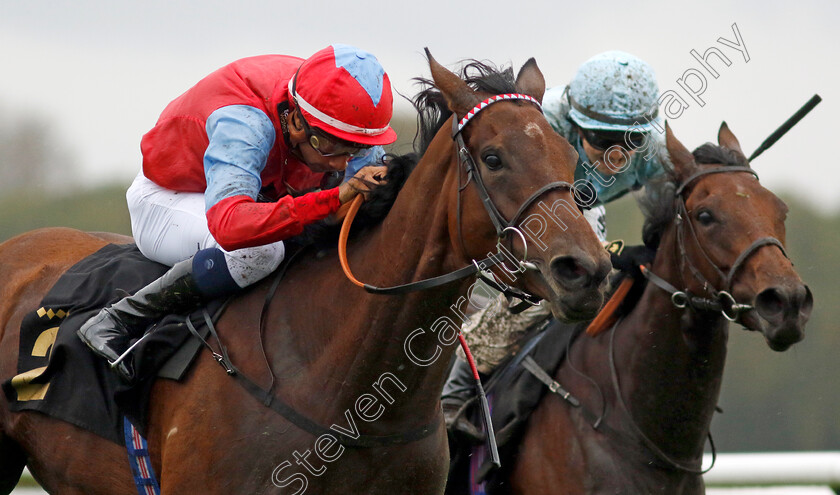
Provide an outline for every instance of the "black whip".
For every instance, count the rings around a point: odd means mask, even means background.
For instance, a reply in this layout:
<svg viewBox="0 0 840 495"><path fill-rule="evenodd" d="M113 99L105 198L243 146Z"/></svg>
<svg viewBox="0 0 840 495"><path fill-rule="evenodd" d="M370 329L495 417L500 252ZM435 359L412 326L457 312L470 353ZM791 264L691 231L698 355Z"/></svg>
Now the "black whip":
<svg viewBox="0 0 840 495"><path fill-rule="evenodd" d="M806 115L821 101L821 97L816 94L804 105L765 140L752 154L748 159L750 162L774 144Z"/></svg>

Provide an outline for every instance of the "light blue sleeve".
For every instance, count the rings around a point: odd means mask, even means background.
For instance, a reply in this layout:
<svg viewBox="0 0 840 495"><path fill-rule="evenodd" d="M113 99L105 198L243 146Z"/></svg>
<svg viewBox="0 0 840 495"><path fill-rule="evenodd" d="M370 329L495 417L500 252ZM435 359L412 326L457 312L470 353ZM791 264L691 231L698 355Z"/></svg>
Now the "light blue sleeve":
<svg viewBox="0 0 840 495"><path fill-rule="evenodd" d="M551 126L556 132L566 139L570 141L573 134L572 124L568 120L569 107L565 92L565 86L556 86L546 90L543 97L542 104L543 113Z"/></svg>
<svg viewBox="0 0 840 495"><path fill-rule="evenodd" d="M381 159L385 153L383 146L374 146L361 152L361 153L350 160L345 171L344 181L346 181L353 177L361 168L371 165L381 165Z"/></svg>
<svg viewBox="0 0 840 495"><path fill-rule="evenodd" d="M207 186L205 193L205 205L207 210L224 198L245 194L255 200L262 186L261 173L266 165L268 155L274 144L276 131L269 117L262 111L254 107L243 105L232 105L219 108L210 115L206 123L206 129L209 140L209 144L204 156L204 167Z"/></svg>
<svg viewBox="0 0 840 495"><path fill-rule="evenodd" d="M670 165L667 153L664 135L655 129L648 134L648 141L642 150L638 151L634 156L634 168L636 172L636 180L638 187L642 187L655 178L662 176Z"/></svg>

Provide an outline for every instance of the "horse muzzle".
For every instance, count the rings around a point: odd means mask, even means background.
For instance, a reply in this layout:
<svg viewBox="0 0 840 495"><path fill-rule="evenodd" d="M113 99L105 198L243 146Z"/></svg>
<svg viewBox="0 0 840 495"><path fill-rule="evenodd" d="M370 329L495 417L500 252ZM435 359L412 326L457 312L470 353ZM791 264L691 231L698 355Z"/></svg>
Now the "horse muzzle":
<svg viewBox="0 0 840 495"><path fill-rule="evenodd" d="M575 253L552 258L547 266L541 265L540 270L553 291L552 304L556 317L569 321L587 320L595 317L600 309L603 302L603 293L606 288L606 278L611 268L608 256L590 257L580 253Z"/></svg>
<svg viewBox="0 0 840 495"><path fill-rule="evenodd" d="M794 285L779 285L767 288L757 294L753 302L753 309L743 314L741 322L747 329L760 331L764 336L770 348L775 351L781 352L786 350L794 344L804 339L804 329L813 308L813 295L807 285L799 283Z"/></svg>

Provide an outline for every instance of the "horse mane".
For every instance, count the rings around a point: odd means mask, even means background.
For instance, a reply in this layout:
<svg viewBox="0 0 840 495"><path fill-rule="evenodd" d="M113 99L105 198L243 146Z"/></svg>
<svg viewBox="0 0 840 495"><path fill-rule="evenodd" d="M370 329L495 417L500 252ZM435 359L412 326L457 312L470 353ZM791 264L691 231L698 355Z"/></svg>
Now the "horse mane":
<svg viewBox="0 0 840 495"><path fill-rule="evenodd" d="M666 229L674 219L676 212L674 206L674 195L679 184L679 180L674 171L666 169L666 173L659 178L651 181L645 188L645 193L638 201L645 217L642 234L644 244L652 248L657 248ZM707 142L694 150L692 154L696 163L701 165L714 164L721 166L749 166L747 159L741 154L713 143Z"/></svg>
<svg viewBox="0 0 840 495"><path fill-rule="evenodd" d="M415 83L422 87L419 93L412 99L407 98L417 112L417 129L413 143L413 151L402 155L386 154L383 158L383 164L388 167L387 183L375 188L367 201L363 203L354 221L353 236L382 222L389 212L405 182L420 160L434 137L452 114L443 96L430 79L422 78L414 78ZM490 63L471 59L462 61L459 76L477 92L494 94L515 92L515 77L511 67L498 68ZM328 225L322 221L306 227L303 234L296 239L303 244L314 243L325 247L335 245L340 226Z"/></svg>
<svg viewBox="0 0 840 495"><path fill-rule="evenodd" d="M432 80L424 78L413 79L422 89L411 102L418 113L417 121L418 125L414 143L414 153L419 157L425 152L434 137L442 126L452 114L445 101L444 97L434 85ZM490 63L471 59L459 62L462 66L458 75L474 90L481 93L495 94L516 92L514 75L512 67L497 67Z"/></svg>

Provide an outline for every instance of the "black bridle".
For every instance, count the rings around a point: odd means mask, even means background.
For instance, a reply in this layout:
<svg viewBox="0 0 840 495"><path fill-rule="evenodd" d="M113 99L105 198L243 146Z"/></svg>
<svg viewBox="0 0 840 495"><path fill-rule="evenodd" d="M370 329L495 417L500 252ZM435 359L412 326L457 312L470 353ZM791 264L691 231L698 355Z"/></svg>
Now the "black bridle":
<svg viewBox="0 0 840 495"><path fill-rule="evenodd" d="M524 302L516 306L520 311L525 306L537 304L542 298L485 276L482 272L498 265L511 274L538 269L535 265L527 261L527 241L525 235L516 226L525 211L546 192L557 189L573 189L573 185L564 181L552 182L540 188L524 201L509 221L502 214L491 197L480 172L463 138L462 132L466 125L482 110L494 103L502 101L519 100L529 101L541 109L540 102L528 95L512 93L494 95L480 102L461 119L453 114L452 137L455 144L458 163L457 218L457 228L461 249L464 245L461 230L461 192L471 183L475 185L478 194L496 231L497 237L497 252L481 260L472 259L472 264L458 270L440 276L391 287L376 287L364 284L365 290L372 293L390 295L398 295L437 287L475 274L487 284L509 297L514 297ZM511 240L509 249L503 247L502 242L507 239L511 239L508 232L513 232L523 243L522 259L516 260L516 269L507 268L505 261L513 251ZM468 178L464 184L460 182L462 168Z"/></svg>
<svg viewBox="0 0 840 495"><path fill-rule="evenodd" d="M757 173L750 167L723 166L696 172L680 184L675 191L675 221L677 232L677 241L681 263L680 270L681 278L687 266L694 279L703 284L704 290L712 295L711 299L694 295L687 289L681 291L648 269L642 266L642 273L653 283L671 295L671 300L675 307L682 309L687 307L697 311L719 312L729 321L736 322L743 312L753 309L751 305L737 303L731 293L735 276L748 258L762 247L770 245L778 247L785 257L789 258L781 242L774 237L764 237L757 239L738 256L727 273L723 272L707 253L700 242L693 224L687 210L684 194L688 186L698 178L710 174L734 172L747 172L758 178ZM685 240L686 234L686 224L694 243L708 263L717 273L723 283L723 290L717 290L687 257Z"/></svg>
<svg viewBox="0 0 840 495"><path fill-rule="evenodd" d="M506 238L508 231L519 231L522 237L521 231L516 227L520 218L529 207L546 192L556 189L566 189L573 190L573 186L570 182L560 181L552 182L540 188L522 203L512 218L508 220L503 216L490 196L481 174L463 139L462 132L463 127L459 127L457 120L453 119L453 140L455 141L459 164L458 226L459 236L461 232L460 217L460 193L470 182L474 183L480 198L495 228L499 240ZM467 179L465 184L460 184L460 172L461 166L466 173Z"/></svg>
<svg viewBox="0 0 840 495"><path fill-rule="evenodd" d="M565 181L558 181L547 184L530 195L519 207L510 220L506 219L494 202L485 184L481 173L464 140L462 132L469 121L482 110L493 103L506 100L524 100L535 104L541 110L540 102L527 95L517 94L500 94L483 100L478 104L460 120L454 117L452 123L452 137L455 143L458 160L458 183L456 212L458 240L463 251L464 247L461 220L461 193L471 183L475 185L477 193L496 231L498 252L502 250L502 241L513 238L507 234L512 231L523 243L523 253L516 270L511 270L503 263L498 263L510 274L539 269L535 265L527 260L527 241L524 234L517 226L522 216L541 196L550 191L558 189L574 190L574 185ZM522 300L523 304L516 307L516 313L530 305L537 304L541 298L486 277L480 272L492 266L474 262L479 269L477 273L484 282L508 296ZM507 249L509 253L513 253L513 240L510 240ZM462 169L466 177L466 182L461 183ZM470 257L464 253L465 257Z"/></svg>

